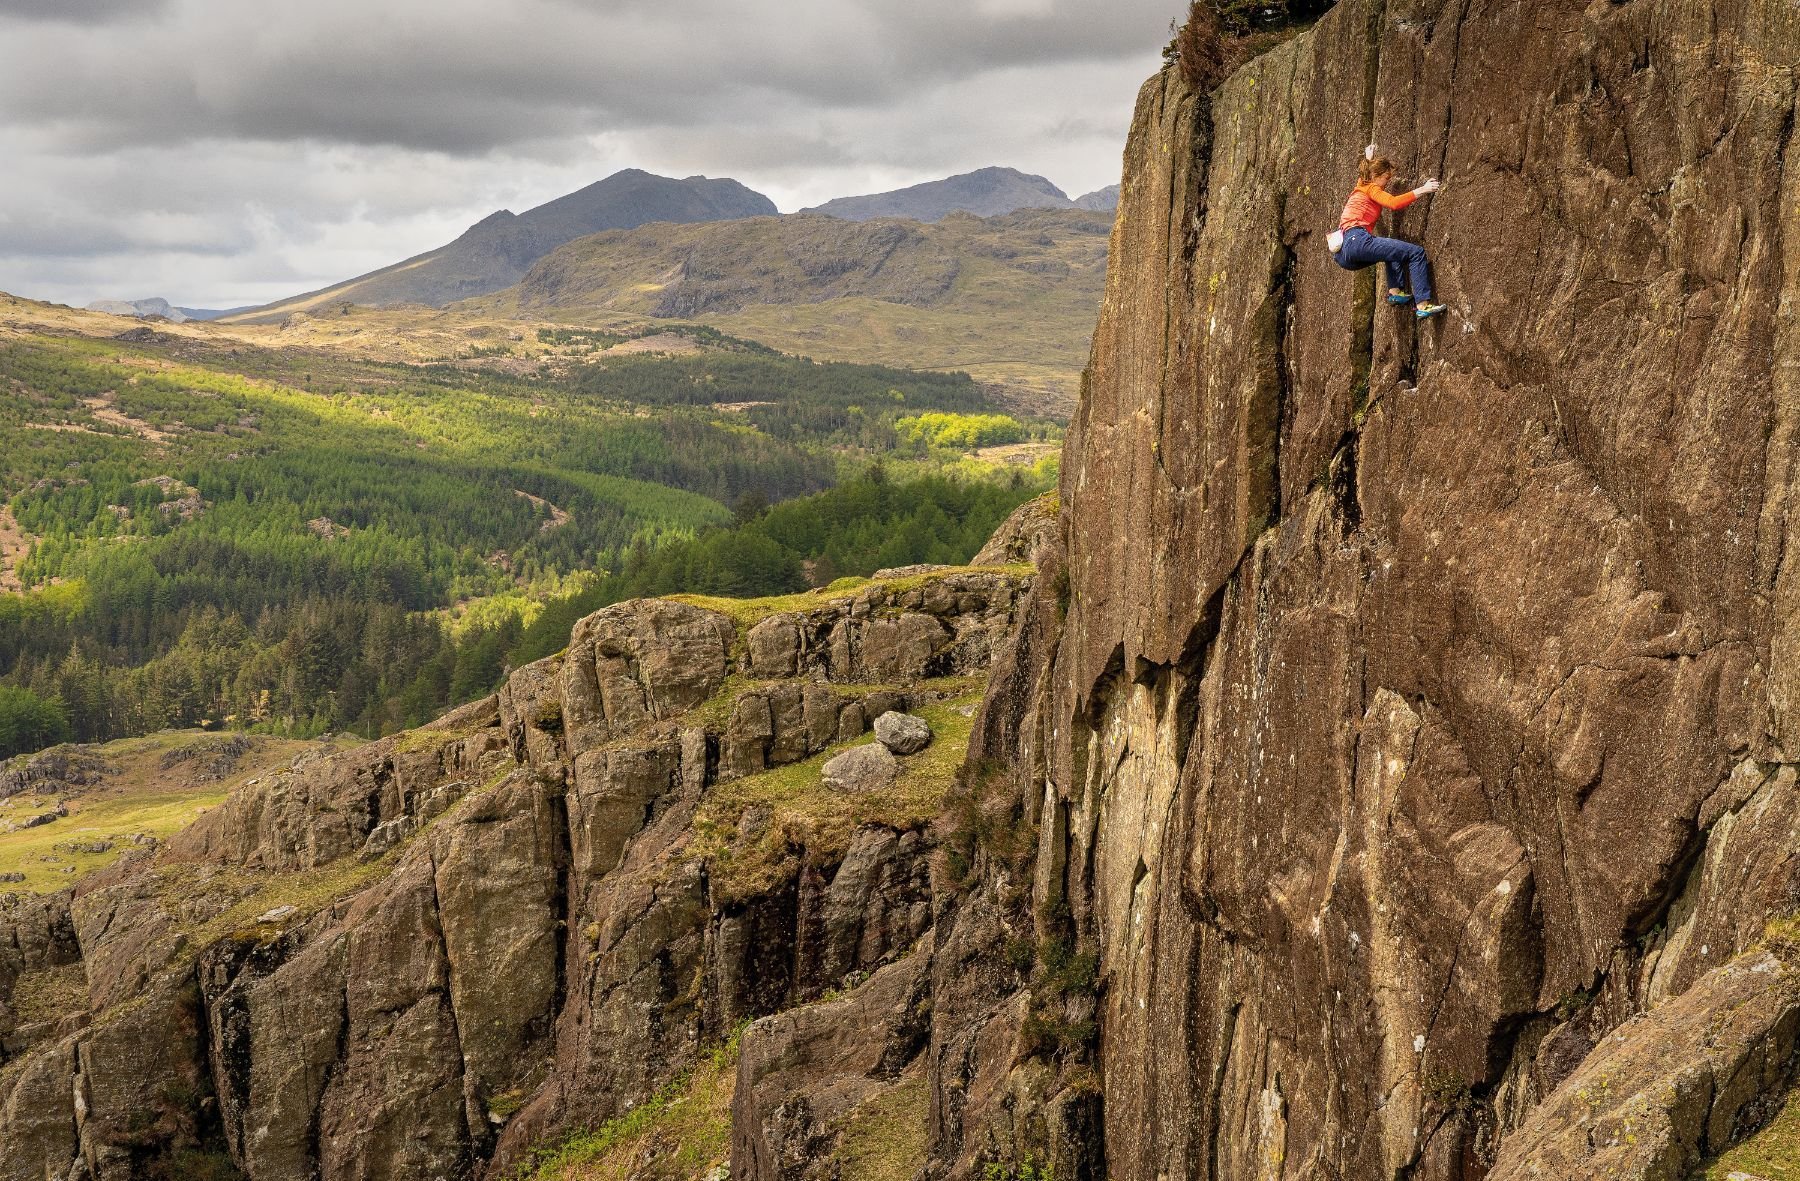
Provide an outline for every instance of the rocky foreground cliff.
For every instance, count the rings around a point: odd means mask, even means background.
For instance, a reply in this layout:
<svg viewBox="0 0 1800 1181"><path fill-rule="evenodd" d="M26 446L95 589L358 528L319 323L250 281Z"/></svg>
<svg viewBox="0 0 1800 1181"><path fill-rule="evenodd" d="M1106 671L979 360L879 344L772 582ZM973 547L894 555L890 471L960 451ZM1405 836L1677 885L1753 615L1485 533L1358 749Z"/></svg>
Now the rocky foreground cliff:
<svg viewBox="0 0 1800 1181"><path fill-rule="evenodd" d="M10 1181L248 1176L252 1179L493 1177L531 1164L532 1152L651 1102L751 1019L809 1001L901 962L912 963L933 919L926 832L960 763L991 656L1009 636L1030 566L909 571L862 586L762 603L634 601L583 620L564 653L514 672L502 692L418 731L294 764L244 787L158 850L141 852L61 893L11 900L0 916L0 1174ZM935 734L879 747L858 745L884 713L916 712ZM894 1046L889 1083L919 1058L926 1023L916 1014ZM820 775L826 752L853 753L851 776Z"/></svg>
<svg viewBox="0 0 1800 1181"><path fill-rule="evenodd" d="M943 570L807 603L755 607L631 603L583 622L565 655L518 672L494 702L239 793L156 856L7 912L0 985L79 962L92 1004L12 1033L0 1079L0 1178L182 1176L172 1162L225 1159L254 1180L498 1176L560 1138L660 1101L718 1045L736 1046L728 1173L746 1178L1369 1179L1682 1178L1769 1122L1800 1078L1800 765L1800 575L1787 560L1800 440L1800 162L1793 154L1800 11L1783 2L1486 5L1469 0L1343 0L1319 23L1222 78L1178 61L1143 89L1129 147L1104 313L1066 457L1058 519L1035 574ZM1398 227L1429 246L1449 315L1422 328L1329 261L1322 244L1367 141L1447 186ZM813 771L890 705L922 710L962 769L903 761L890 788L834 795ZM683 1144L620 1175L687 1176ZM851 1143L872 1125L886 1157Z"/></svg>
<svg viewBox="0 0 1800 1181"><path fill-rule="evenodd" d="M981 886L939 924L932 1060L937 1163L952 1176L976 1175L983 1159L1050 1159L1059 1178L1679 1178L1769 1120L1796 1079L1797 992L1787 920L1800 905L1795 778L1800 577L1789 559L1800 405L1800 158L1793 150L1800 13L1787 3L1502 4L1345 0L1315 26L1202 90L1174 66L1139 97L1104 313L1064 467L1061 555L1046 566L1030 622L995 681L974 745L1006 769L979 782ZM1428 327L1374 302L1373 275L1338 271L1322 245L1368 141L1445 189L1404 216L1397 231L1428 246L1448 315ZM1037 945L1095 957L1094 1004L1040 960L1024 989L975 972L1027 921Z"/></svg>

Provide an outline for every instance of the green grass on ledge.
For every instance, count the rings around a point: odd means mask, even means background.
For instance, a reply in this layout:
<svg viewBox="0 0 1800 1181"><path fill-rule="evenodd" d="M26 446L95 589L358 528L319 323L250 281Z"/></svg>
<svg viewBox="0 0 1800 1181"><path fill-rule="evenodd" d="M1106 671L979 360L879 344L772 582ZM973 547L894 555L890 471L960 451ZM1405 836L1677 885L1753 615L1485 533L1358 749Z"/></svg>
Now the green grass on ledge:
<svg viewBox="0 0 1800 1181"><path fill-rule="evenodd" d="M732 1107L742 1027L724 1044L703 1055L700 1062L671 1081L646 1102L592 1130L577 1132L553 1147L535 1149L528 1162L507 1174L508 1181L686 1181L705 1177L729 1160Z"/></svg>
<svg viewBox="0 0 1800 1181"><path fill-rule="evenodd" d="M975 685L964 695L914 710L931 726L934 741L921 753L901 760L899 776L892 790L848 795L827 789L821 780L824 762L852 746L874 741L872 732L855 741L836 745L812 758L713 786L694 819L695 842L691 851L709 859L712 886L721 903L754 897L773 888L790 869L795 851L803 847L815 857L828 857L846 850L859 827L877 823L901 830L923 828L938 814L964 760L983 686ZM739 823L753 809L766 809L766 821L755 836L742 836Z"/></svg>
<svg viewBox="0 0 1800 1181"><path fill-rule="evenodd" d="M1725 1181L1746 1176L1764 1181L1800 1181L1800 1094L1791 1095L1784 1109L1767 1127L1722 1155L1698 1176L1706 1181Z"/></svg>

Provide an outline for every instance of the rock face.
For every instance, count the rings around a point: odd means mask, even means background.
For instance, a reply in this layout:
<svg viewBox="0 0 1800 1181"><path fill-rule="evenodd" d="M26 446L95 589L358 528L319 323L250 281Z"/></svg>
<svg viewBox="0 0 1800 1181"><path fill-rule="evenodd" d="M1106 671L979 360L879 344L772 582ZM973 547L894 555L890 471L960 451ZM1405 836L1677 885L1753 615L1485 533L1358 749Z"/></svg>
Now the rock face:
<svg viewBox="0 0 1800 1181"><path fill-rule="evenodd" d="M801 1181L834 1181L844 1175L837 1154L844 1116L897 1084L910 1063L915 1063L929 1031L927 956L922 951L881 969L868 983L845 998L764 1019L752 1030L741 1058L733 1114L734 1176Z"/></svg>
<svg viewBox="0 0 1800 1181"><path fill-rule="evenodd" d="M938 798L912 783L918 805L826 801L822 816L780 810L784 796L733 781L812 758L863 734L870 716L970 697L970 684L1009 635L1028 576L952 569L902 583L879 583L748 624L685 603L651 600L613 606L578 623L565 653L514 672L501 692L421 729L336 754L305 757L240 789L158 850L142 849L57 896L0 900L0 1181L134 1181L231 1163L252 1181L502 1177L534 1143L601 1123L649 1099L739 1025L869 978L922 990L932 916L928 825ZM920 1085L928 1008L914 1008L882 1063ZM839 1037L853 1061L863 1031Z"/></svg>
<svg viewBox="0 0 1800 1181"><path fill-rule="evenodd" d="M1011 513L971 562L977 566L1024 564L1037 565L1044 551L1059 539L1058 519L1059 499L1056 493L1052 492L1029 501Z"/></svg>
<svg viewBox="0 0 1800 1181"><path fill-rule="evenodd" d="M1103 316L1063 464L1060 539L1011 656L1000 659L972 755L989 766L964 810L973 885L937 930L932 1051L937 1171L956 1178L1037 1155L1063 1176L1241 1178L1675 1177L1769 1114L1740 1088L1778 1096L1794 1082L1792 993L1766 959L1737 960L1800 901L1794 822L1799 581L1788 555L1800 413L1800 336L1787 306L1800 286L1800 162L1792 137L1799 22L1788 5L1595 4L1515 12L1436 0L1342 0L1323 20L1199 94L1172 68L1139 96ZM1428 246L1449 315L1426 326L1374 302L1373 276L1337 270L1321 245L1371 139L1401 161L1402 181L1437 174L1447 187L1400 218L1397 231ZM1051 949L1016 979L989 966L1019 941ZM1627 1151L1579 1120L1654 1138ZM1579 1096L1603 1075L1611 1097L1591 1114ZM1691 1040L1712 1021L1729 1034L1705 1050ZM1069 965L1094 956L1097 989Z"/></svg>

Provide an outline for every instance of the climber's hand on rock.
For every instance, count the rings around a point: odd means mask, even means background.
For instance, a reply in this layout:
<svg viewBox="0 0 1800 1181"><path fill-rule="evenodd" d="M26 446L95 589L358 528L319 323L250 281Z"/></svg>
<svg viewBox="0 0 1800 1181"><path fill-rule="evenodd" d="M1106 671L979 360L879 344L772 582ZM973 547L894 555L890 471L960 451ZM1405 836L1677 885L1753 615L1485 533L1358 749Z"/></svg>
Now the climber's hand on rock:
<svg viewBox="0 0 1800 1181"><path fill-rule="evenodd" d="M1441 187L1440 181L1435 178L1430 178L1421 184L1416 191L1421 195L1429 195L1438 192Z"/></svg>

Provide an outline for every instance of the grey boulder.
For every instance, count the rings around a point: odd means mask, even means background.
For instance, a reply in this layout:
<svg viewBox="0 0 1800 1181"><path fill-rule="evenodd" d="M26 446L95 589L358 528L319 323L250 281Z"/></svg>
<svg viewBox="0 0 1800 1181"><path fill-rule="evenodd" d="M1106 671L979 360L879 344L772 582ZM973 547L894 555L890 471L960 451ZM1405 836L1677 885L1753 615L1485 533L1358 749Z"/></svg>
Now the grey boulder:
<svg viewBox="0 0 1800 1181"><path fill-rule="evenodd" d="M894 786L897 774L897 762L893 754L881 743L871 743L851 748L827 761L822 770L822 778L826 787L836 791L856 794L882 790Z"/></svg>
<svg viewBox="0 0 1800 1181"><path fill-rule="evenodd" d="M932 734L930 727L924 720L914 715L893 711L889 711L879 716L874 723L874 732L881 745L896 755L904 756L914 754L922 750L931 742Z"/></svg>

